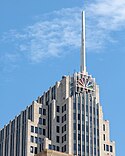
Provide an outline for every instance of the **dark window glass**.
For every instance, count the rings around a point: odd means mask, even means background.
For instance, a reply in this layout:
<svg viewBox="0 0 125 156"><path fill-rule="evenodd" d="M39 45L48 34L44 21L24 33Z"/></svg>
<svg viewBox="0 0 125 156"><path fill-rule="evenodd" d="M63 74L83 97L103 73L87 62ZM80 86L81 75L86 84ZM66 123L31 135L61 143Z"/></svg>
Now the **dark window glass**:
<svg viewBox="0 0 125 156"><path fill-rule="evenodd" d="M87 125L86 127L86 132L90 131L89 130L89 127Z"/></svg>
<svg viewBox="0 0 125 156"><path fill-rule="evenodd" d="M80 120L80 114L78 114L78 120Z"/></svg>
<svg viewBox="0 0 125 156"><path fill-rule="evenodd" d="M38 133L38 127L35 127L35 133Z"/></svg>
<svg viewBox="0 0 125 156"><path fill-rule="evenodd" d="M103 131L105 131L105 124L103 124Z"/></svg>
<svg viewBox="0 0 125 156"><path fill-rule="evenodd" d="M106 145L106 151L109 151L109 145Z"/></svg>
<svg viewBox="0 0 125 156"><path fill-rule="evenodd" d="M83 132L85 127L83 123L82 125L82 131L83 129Z"/></svg>
<svg viewBox="0 0 125 156"><path fill-rule="evenodd" d="M39 138L35 137L35 143L38 143L38 139Z"/></svg>
<svg viewBox="0 0 125 156"><path fill-rule="evenodd" d="M31 126L31 132L35 133L34 132L34 126Z"/></svg>
<svg viewBox="0 0 125 156"><path fill-rule="evenodd" d="M110 152L113 152L113 149L111 145L110 148Z"/></svg>
<svg viewBox="0 0 125 156"><path fill-rule="evenodd" d="M94 143L96 146L96 138L94 138Z"/></svg>
<svg viewBox="0 0 125 156"><path fill-rule="evenodd" d="M73 116L74 116L74 120L76 120L76 113L74 113Z"/></svg>
<svg viewBox="0 0 125 156"><path fill-rule="evenodd" d="M78 124L78 130L80 130L80 124Z"/></svg>
<svg viewBox="0 0 125 156"><path fill-rule="evenodd" d="M103 139L105 142L105 134L103 134Z"/></svg>
<svg viewBox="0 0 125 156"><path fill-rule="evenodd" d="M42 142L42 139L40 137L39 139L39 144L43 143Z"/></svg>
<svg viewBox="0 0 125 156"><path fill-rule="evenodd" d="M78 134L78 140L81 140L81 136L82 135Z"/></svg>
<svg viewBox="0 0 125 156"><path fill-rule="evenodd" d="M66 103L63 107L62 105L62 114L65 110L66 112Z"/></svg>
<svg viewBox="0 0 125 156"><path fill-rule="evenodd" d="M73 126L74 126L74 130L76 130L76 123L74 123Z"/></svg>
<svg viewBox="0 0 125 156"><path fill-rule="evenodd" d="M46 125L46 119L43 119L43 125Z"/></svg>
<svg viewBox="0 0 125 156"><path fill-rule="evenodd" d="M76 103L73 103L73 108L76 109Z"/></svg>
<svg viewBox="0 0 125 156"><path fill-rule="evenodd" d="M35 154L37 154L37 147L35 147Z"/></svg>
<svg viewBox="0 0 125 156"><path fill-rule="evenodd" d="M65 120L66 122L66 113L62 118L62 124Z"/></svg>
<svg viewBox="0 0 125 156"><path fill-rule="evenodd" d="M74 143L74 149L76 152L76 143Z"/></svg>
<svg viewBox="0 0 125 156"><path fill-rule="evenodd" d="M46 115L46 109L43 109L43 115Z"/></svg>
<svg viewBox="0 0 125 156"><path fill-rule="evenodd" d="M105 150L105 143L104 145L104 152Z"/></svg>
<svg viewBox="0 0 125 156"><path fill-rule="evenodd" d="M89 136L87 134L86 139L86 141L89 142Z"/></svg>
<svg viewBox="0 0 125 156"><path fill-rule="evenodd" d="M90 106L90 112L92 115L92 106Z"/></svg>
<svg viewBox="0 0 125 156"><path fill-rule="evenodd" d="M30 153L31 153L35 152L33 150L33 146L30 146Z"/></svg>
<svg viewBox="0 0 125 156"><path fill-rule="evenodd" d="M46 133L46 130L44 128L43 130L43 134L45 137Z"/></svg>
<svg viewBox="0 0 125 156"><path fill-rule="evenodd" d="M94 148L94 155L96 156L96 148Z"/></svg>
<svg viewBox="0 0 125 156"><path fill-rule="evenodd" d="M78 103L78 110L80 110L80 103Z"/></svg>
<svg viewBox="0 0 125 156"><path fill-rule="evenodd" d="M88 105L86 105L86 112L88 112Z"/></svg>
<svg viewBox="0 0 125 156"><path fill-rule="evenodd" d="M57 113L58 112L60 112L60 107L58 105L56 108Z"/></svg>
<svg viewBox="0 0 125 156"><path fill-rule="evenodd" d="M59 124L60 121L60 117L58 115L56 119Z"/></svg>
<svg viewBox="0 0 125 156"><path fill-rule="evenodd" d="M66 145L64 145L63 150L63 152L66 152Z"/></svg>
<svg viewBox="0 0 125 156"><path fill-rule="evenodd" d="M60 141L60 140L59 136L56 136L56 142L59 143Z"/></svg>
<svg viewBox="0 0 125 156"><path fill-rule="evenodd" d="M34 140L34 137L32 135L31 137L31 141L33 144Z"/></svg>
<svg viewBox="0 0 125 156"><path fill-rule="evenodd" d="M58 145L57 147L57 151L60 151L60 149Z"/></svg>
<svg viewBox="0 0 125 156"><path fill-rule="evenodd" d="M58 125L56 128L56 132L59 133L60 131L60 129Z"/></svg>
<svg viewBox="0 0 125 156"><path fill-rule="evenodd" d="M76 140L76 133L74 133L74 140Z"/></svg>
<svg viewBox="0 0 125 156"><path fill-rule="evenodd" d="M39 108L39 114L42 114L42 108Z"/></svg>
<svg viewBox="0 0 125 156"><path fill-rule="evenodd" d="M39 124L42 124L42 118L39 118Z"/></svg>
<svg viewBox="0 0 125 156"><path fill-rule="evenodd" d="M42 134L42 128L39 128L39 134Z"/></svg>
<svg viewBox="0 0 125 156"><path fill-rule="evenodd" d="M82 145L82 151L85 152L85 147L86 146Z"/></svg>
<svg viewBox="0 0 125 156"><path fill-rule="evenodd" d="M99 129L97 129L97 136L99 136Z"/></svg>
<svg viewBox="0 0 125 156"><path fill-rule="evenodd" d="M89 146L87 146L86 149L87 153L89 153Z"/></svg>
<svg viewBox="0 0 125 156"><path fill-rule="evenodd" d="M52 150L52 145L49 144L49 149Z"/></svg>

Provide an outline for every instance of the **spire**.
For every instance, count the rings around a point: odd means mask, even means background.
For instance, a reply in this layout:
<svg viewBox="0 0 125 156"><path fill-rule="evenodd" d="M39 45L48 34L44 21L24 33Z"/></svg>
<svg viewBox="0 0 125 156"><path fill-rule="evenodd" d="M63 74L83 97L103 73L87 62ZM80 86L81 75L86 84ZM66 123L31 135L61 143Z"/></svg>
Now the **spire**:
<svg viewBox="0 0 125 156"><path fill-rule="evenodd" d="M81 72L87 73L86 72L86 57L85 44L85 13L86 12L82 11L82 29L81 42Z"/></svg>

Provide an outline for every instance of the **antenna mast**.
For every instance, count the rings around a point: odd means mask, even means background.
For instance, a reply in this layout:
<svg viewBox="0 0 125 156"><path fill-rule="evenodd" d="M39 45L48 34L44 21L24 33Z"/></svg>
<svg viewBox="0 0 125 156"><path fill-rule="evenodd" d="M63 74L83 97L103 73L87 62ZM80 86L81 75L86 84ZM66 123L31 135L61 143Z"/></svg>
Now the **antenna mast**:
<svg viewBox="0 0 125 156"><path fill-rule="evenodd" d="M86 12L82 11L82 29L81 42L81 72L87 73L86 72L86 57L85 44L85 13Z"/></svg>

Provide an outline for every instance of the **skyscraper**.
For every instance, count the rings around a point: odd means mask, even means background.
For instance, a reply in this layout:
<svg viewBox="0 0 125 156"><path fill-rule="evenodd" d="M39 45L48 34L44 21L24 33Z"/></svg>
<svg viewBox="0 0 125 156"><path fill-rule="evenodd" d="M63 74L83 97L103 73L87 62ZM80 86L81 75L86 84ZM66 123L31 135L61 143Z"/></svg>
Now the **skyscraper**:
<svg viewBox="0 0 125 156"><path fill-rule="evenodd" d="M10 121L9 124L4 126L3 130L0 130L0 156L32 156L46 149L50 149L62 152L79 156L103 156L107 155L111 156L115 156L115 142L110 142L109 127L109 121L103 119L103 114L99 96L99 87L96 83L94 78L86 72L85 41L85 15L82 11L82 19L81 52L81 63L80 72L75 73L71 76L62 76L62 79L55 84L54 86L50 87L48 91L44 92L42 96L39 96L37 100L35 101L17 116L16 116L14 120Z"/></svg>

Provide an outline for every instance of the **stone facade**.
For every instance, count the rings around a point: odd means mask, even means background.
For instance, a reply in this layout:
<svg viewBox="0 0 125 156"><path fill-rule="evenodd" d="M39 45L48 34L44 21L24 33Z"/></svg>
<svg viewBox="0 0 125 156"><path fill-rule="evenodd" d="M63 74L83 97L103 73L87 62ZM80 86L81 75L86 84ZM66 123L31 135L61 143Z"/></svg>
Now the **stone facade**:
<svg viewBox="0 0 125 156"><path fill-rule="evenodd" d="M74 156L69 154L68 154L60 152L59 152L52 150L45 150L36 155L34 156Z"/></svg>

